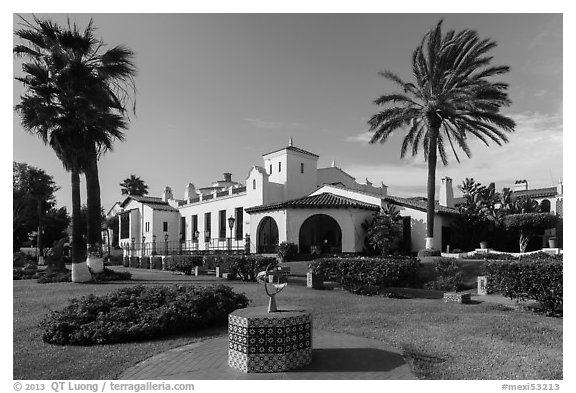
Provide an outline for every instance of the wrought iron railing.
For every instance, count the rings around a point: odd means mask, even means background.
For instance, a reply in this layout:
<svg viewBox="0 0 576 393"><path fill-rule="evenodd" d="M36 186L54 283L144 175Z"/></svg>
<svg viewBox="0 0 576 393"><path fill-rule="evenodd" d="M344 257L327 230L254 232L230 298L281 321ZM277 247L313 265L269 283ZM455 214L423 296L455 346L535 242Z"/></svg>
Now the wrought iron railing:
<svg viewBox="0 0 576 393"><path fill-rule="evenodd" d="M239 239L235 238L217 238L181 241L157 241L140 243L132 242L126 242L121 245L124 250L133 255L186 255L205 252L219 251L240 252L249 252L250 239L248 237Z"/></svg>

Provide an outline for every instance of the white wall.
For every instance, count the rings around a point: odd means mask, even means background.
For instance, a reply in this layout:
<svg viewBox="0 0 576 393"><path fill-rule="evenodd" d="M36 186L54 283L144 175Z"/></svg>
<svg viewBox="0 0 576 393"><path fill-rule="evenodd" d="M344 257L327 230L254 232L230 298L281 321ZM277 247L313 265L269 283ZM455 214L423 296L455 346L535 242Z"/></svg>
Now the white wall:
<svg viewBox="0 0 576 393"><path fill-rule="evenodd" d="M359 192L353 190L345 189L335 186L329 185L325 185L320 188L312 193L311 195L318 195L326 192L345 197L357 200L363 202L379 206L383 205L382 197Z"/></svg>

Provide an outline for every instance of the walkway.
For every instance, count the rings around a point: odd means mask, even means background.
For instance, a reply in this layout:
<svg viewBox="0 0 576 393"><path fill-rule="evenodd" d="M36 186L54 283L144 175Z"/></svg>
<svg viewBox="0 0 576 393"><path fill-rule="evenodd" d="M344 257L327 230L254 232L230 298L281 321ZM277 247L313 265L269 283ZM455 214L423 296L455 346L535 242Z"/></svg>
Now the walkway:
<svg viewBox="0 0 576 393"><path fill-rule="evenodd" d="M223 336L173 349L148 359L127 370L119 376L119 379L141 380L228 380L234 379L247 380L285 379L298 380L417 380L399 351L379 341L345 334L314 330L313 335L313 359L310 365L298 369L280 373L244 373L228 366L228 336Z"/></svg>

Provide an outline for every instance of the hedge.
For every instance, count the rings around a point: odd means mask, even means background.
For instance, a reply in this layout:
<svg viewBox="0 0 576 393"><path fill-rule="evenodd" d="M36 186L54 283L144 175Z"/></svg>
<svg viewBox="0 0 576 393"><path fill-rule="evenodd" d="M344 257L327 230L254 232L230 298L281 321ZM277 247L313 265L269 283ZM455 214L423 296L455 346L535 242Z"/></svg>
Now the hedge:
<svg viewBox="0 0 576 393"><path fill-rule="evenodd" d="M552 315L559 311L563 303L563 262L554 260L525 259L517 262L491 262L486 265L486 273L488 280L488 286L487 290L490 292L499 292L503 295L513 300L523 301L531 299L539 302L542 308L548 315Z"/></svg>
<svg viewBox="0 0 576 393"><path fill-rule="evenodd" d="M340 282L345 289L353 293L362 294L373 294L377 288L396 286L414 286L419 284L418 273L420 263L416 258L406 257L397 257L365 258L360 257L356 258L323 258L313 261L309 266L311 272L321 276L324 280Z"/></svg>
<svg viewBox="0 0 576 393"><path fill-rule="evenodd" d="M139 286L122 288L105 296L88 295L81 298L72 299L64 309L50 312L39 324L44 329L43 340L48 343L60 345L87 345L108 344L147 340L209 327L225 325L228 320L228 314L236 309L246 307L249 301L245 295L234 293L231 288L223 285L206 287L182 286Z"/></svg>
<svg viewBox="0 0 576 393"><path fill-rule="evenodd" d="M171 256L166 256L164 261L165 263L165 270L176 271L182 272L187 275L191 275L193 269L197 266L203 266L203 257L200 255L173 255Z"/></svg>
<svg viewBox="0 0 576 393"><path fill-rule="evenodd" d="M231 273L239 278L243 281L247 281L256 282L256 276L259 272L264 270L271 264L274 268L279 263L275 257L267 257L256 255L235 255L222 254L218 255L204 255L204 268L213 269L218 266L225 272Z"/></svg>

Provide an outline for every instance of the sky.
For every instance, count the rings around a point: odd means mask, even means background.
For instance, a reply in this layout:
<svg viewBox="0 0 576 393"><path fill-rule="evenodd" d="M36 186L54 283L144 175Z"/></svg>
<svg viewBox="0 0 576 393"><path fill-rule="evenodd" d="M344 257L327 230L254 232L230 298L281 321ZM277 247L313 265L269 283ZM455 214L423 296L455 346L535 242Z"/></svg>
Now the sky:
<svg viewBox="0 0 576 393"><path fill-rule="evenodd" d="M351 14L35 14L63 24L68 18L83 28L92 17L98 35L109 47L122 43L133 50L138 71L136 79L136 113L131 115L125 141L115 143L114 150L104 155L99 162L102 206L107 210L122 197L119 184L131 174L141 177L149 187L150 196L160 196L165 186L170 186L176 198L183 198L185 186L190 182L199 188L222 178L223 172L231 172L233 180L244 182L252 165L262 165L262 154L284 147L292 137L294 145L319 155L318 167L329 166L332 161L363 184L366 179L375 184L386 183L389 194L397 196L425 196L427 170L422 156L400 159L401 129L384 144L370 144L367 120L380 109L372 103L379 95L398 91L377 73L389 69L407 80L411 80L411 55L428 29L443 19L445 29L474 29L483 38L492 38L499 44L491 53L494 65L508 65L512 70L498 79L510 84L509 94L513 104L503 111L517 122L516 133L509 135L509 144L499 146L470 140L471 160L460 151L461 164L451 154L448 167L438 163L437 177L450 176L456 187L468 176L484 184L495 182L498 189L512 185L516 179L526 179L531 188L554 186L563 175L563 14ZM13 113L13 160L44 169L61 188L56 194L58 205L70 207L70 178L51 149L43 145L39 138L24 131L17 114ZM13 107L23 92L19 82L13 80ZM13 58L13 75L21 74L21 63ZM20 21L15 14L12 22L16 28Z"/></svg>

